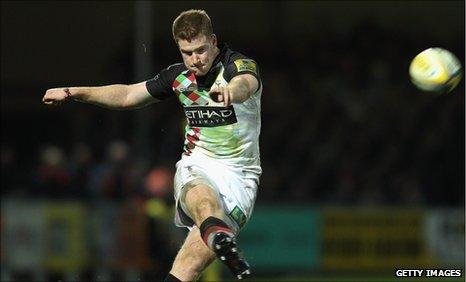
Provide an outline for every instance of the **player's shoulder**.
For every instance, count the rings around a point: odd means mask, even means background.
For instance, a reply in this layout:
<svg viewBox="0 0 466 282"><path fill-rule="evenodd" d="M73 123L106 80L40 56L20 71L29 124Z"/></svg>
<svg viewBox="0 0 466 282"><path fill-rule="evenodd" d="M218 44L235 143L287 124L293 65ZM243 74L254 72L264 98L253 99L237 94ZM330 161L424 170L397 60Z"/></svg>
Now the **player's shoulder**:
<svg viewBox="0 0 466 282"><path fill-rule="evenodd" d="M187 70L186 65L185 67L184 63L175 63L171 65L170 65L164 69L165 71L170 72L177 74L178 74L183 71Z"/></svg>
<svg viewBox="0 0 466 282"><path fill-rule="evenodd" d="M173 80L181 73L186 70L187 70L186 66L182 63L175 63L161 70L153 79L155 80L159 79L163 79L167 81Z"/></svg>
<svg viewBox="0 0 466 282"><path fill-rule="evenodd" d="M231 49L227 45L227 50L225 51L224 64L231 74L243 73L245 72L250 73L258 77L258 66L256 61L250 57L241 52L236 51Z"/></svg>
<svg viewBox="0 0 466 282"><path fill-rule="evenodd" d="M148 80L149 84L156 83L161 83L164 85L171 85L171 82L176 79L177 76L184 71L187 70L183 63L177 63L173 64L168 66L169 67L164 68L157 73L154 77Z"/></svg>

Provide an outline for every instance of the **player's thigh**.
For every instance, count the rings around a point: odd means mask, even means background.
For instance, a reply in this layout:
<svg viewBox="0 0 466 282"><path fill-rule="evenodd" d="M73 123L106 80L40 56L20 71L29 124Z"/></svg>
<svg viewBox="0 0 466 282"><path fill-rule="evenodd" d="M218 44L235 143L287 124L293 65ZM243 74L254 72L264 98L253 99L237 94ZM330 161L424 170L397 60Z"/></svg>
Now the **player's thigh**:
<svg viewBox="0 0 466 282"><path fill-rule="evenodd" d="M203 184L199 184L186 191L183 203L184 203L185 207L191 217L195 222L198 227L207 217L212 216L219 218L223 218L224 216L223 206L220 199L217 191L216 191L208 185Z"/></svg>

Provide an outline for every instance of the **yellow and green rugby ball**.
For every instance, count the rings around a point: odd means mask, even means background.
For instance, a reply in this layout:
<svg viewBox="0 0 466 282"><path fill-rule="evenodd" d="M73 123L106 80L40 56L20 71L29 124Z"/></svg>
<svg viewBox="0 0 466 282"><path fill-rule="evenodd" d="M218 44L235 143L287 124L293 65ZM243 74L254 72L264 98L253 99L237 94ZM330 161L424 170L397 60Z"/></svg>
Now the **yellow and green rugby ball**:
<svg viewBox="0 0 466 282"><path fill-rule="evenodd" d="M446 93L452 91L459 83L462 77L462 67L460 62L454 54L445 49L436 47L427 49L415 56L410 65L409 70L410 77L413 84L422 91L433 92L441 92Z"/></svg>

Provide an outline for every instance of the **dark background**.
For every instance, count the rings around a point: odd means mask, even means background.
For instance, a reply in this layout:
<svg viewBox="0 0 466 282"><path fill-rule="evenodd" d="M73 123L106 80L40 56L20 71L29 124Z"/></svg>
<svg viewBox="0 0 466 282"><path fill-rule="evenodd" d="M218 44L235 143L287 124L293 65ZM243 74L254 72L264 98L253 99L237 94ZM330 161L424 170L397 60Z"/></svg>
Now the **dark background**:
<svg viewBox="0 0 466 282"><path fill-rule="evenodd" d="M67 86L93 86L120 83L129 84L149 79L170 64L182 61L171 35L171 23L183 9L205 8L212 20L218 40L258 61L263 81L261 151L263 173L257 201L258 205L293 203L312 206L464 207L464 129L464 78L451 93L436 95L419 91L410 82L408 73L409 63L416 54L430 47L442 47L454 53L464 65L465 48L464 1L208 1L204 2L166 1L140 3L124 1L1 1L1 132L2 196L27 198L127 201L134 198L162 197L172 204L170 180L183 145L183 116L181 108L174 99L136 111L113 111L72 101L59 107L47 107L40 102L47 88ZM147 182L148 175L165 171L160 184Z"/></svg>
<svg viewBox="0 0 466 282"><path fill-rule="evenodd" d="M60 108L49 108L41 104L41 98L47 88L82 85L91 86L118 83L135 83L152 77L161 69L181 59L171 35L171 23L179 12L188 8L205 8L211 16L219 40L257 60L261 66L264 83L262 146L263 175L259 202L278 198L312 203L337 200L339 181L354 181L353 191L341 191L344 202L352 202L372 193L375 201L406 201L398 182L417 182L422 203L462 205L464 199L464 82L453 92L439 97L421 93L411 85L407 72L410 60L419 52L429 47L443 47L453 52L464 62L464 3L460 1L369 1L251 2L153 2L151 29L137 39L137 11L133 2L53 1L45 2L3 1L1 42L2 62L2 148L14 155L20 180L26 189L31 186L28 182L39 162L40 150L52 145L63 149L65 155L70 154L77 143L86 143L97 161L103 158L103 153L111 140L123 140L132 150L132 158L147 160L143 168L161 162L171 168L181 153L182 135L179 125L183 118L175 100L153 106L138 115L137 111L117 112L72 102ZM137 58L145 64L145 70L136 71ZM5 187L8 193L16 191L17 185Z"/></svg>

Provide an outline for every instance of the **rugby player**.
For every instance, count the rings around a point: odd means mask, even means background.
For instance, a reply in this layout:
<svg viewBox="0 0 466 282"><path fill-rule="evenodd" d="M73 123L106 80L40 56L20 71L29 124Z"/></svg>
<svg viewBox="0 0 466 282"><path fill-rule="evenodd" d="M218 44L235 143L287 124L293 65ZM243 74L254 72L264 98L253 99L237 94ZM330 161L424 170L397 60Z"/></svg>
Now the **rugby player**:
<svg viewBox="0 0 466 282"><path fill-rule="evenodd" d="M119 84L91 87L62 87L47 90L42 101L48 105L58 105L66 101L79 101L113 109L133 109L140 108L171 97L176 97L183 107L187 120L183 152L177 164L174 182L174 192L176 204L175 224L190 230L174 261L165 281L192 281L198 278L204 269L217 257L228 267L237 278L241 279L250 274L250 267L238 247L236 236L250 218L256 198L261 170L259 153L260 113L261 93L263 88L256 62L242 54L232 50L227 45L218 43L209 15L203 10L190 10L182 12L174 21L172 28L173 37L182 56L183 63L174 64L162 70L154 77L145 81L129 85Z"/></svg>

